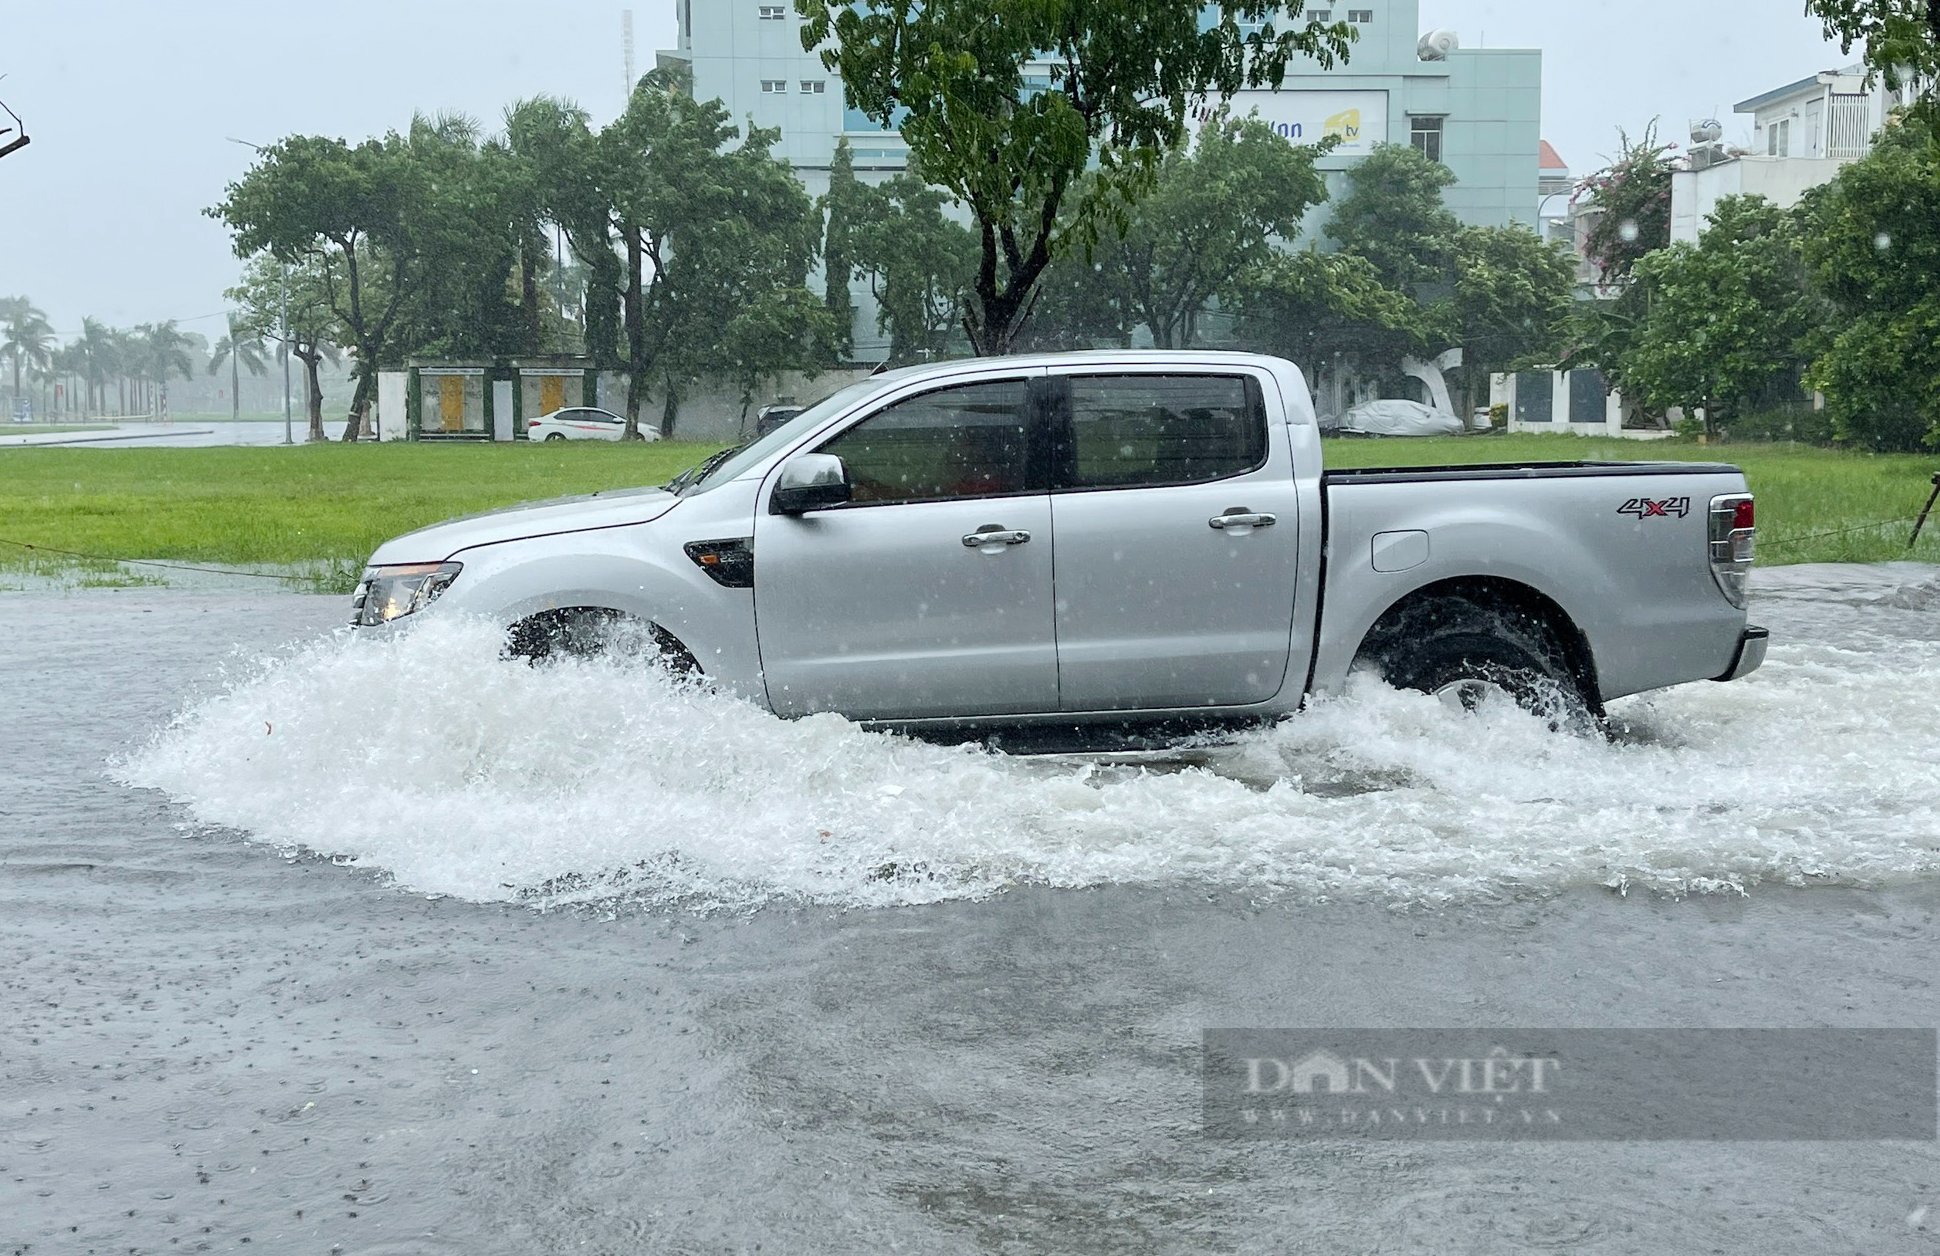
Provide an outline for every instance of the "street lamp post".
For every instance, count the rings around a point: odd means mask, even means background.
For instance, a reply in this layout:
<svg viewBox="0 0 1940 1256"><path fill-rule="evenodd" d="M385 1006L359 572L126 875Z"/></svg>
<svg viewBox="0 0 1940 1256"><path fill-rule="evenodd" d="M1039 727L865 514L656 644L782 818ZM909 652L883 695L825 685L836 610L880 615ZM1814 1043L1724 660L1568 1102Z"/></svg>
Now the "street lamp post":
<svg viewBox="0 0 1940 1256"><path fill-rule="evenodd" d="M290 364L292 349L288 307L288 264L283 262L280 280L280 315L282 330L285 434L283 445L293 445Z"/></svg>
<svg viewBox="0 0 1940 1256"><path fill-rule="evenodd" d="M283 442L285 446L293 445L292 400L290 361L292 354L291 332L288 308L288 264L279 260L280 270L280 314L283 368L285 433ZM234 137L226 137L231 141L250 148L258 153L264 151L262 146Z"/></svg>

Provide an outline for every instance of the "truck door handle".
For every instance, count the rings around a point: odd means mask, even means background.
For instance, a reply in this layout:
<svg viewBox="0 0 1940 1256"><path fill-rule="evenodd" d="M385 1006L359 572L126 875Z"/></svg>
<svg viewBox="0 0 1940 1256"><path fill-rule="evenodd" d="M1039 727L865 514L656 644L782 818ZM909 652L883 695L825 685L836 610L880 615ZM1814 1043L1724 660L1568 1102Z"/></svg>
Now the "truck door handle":
<svg viewBox="0 0 1940 1256"><path fill-rule="evenodd" d="M1277 523L1277 516L1270 513L1253 513L1239 510L1212 517L1209 521L1209 525L1216 530L1239 527L1268 527Z"/></svg>
<svg viewBox="0 0 1940 1256"><path fill-rule="evenodd" d="M998 525L986 525L975 532L962 537L962 543L966 548L979 549L985 546L996 545L1013 546L1028 543L1031 539L1031 533L1026 530L1007 530Z"/></svg>

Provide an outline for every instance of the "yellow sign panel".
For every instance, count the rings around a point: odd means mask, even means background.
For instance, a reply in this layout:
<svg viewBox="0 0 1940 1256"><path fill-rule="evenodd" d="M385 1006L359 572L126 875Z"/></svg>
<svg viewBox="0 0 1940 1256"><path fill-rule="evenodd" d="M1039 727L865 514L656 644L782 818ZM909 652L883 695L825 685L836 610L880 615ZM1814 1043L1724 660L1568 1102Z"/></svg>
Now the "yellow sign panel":
<svg viewBox="0 0 1940 1256"><path fill-rule="evenodd" d="M540 378L540 414L549 414L565 406L565 377L549 375Z"/></svg>
<svg viewBox="0 0 1940 1256"><path fill-rule="evenodd" d="M1353 144L1359 142L1362 131L1362 111L1354 107L1329 116L1324 122L1324 134L1331 137L1338 136L1345 144Z"/></svg>
<svg viewBox="0 0 1940 1256"><path fill-rule="evenodd" d="M443 375L439 378L439 414L441 431L450 432L461 432L464 426L465 392L465 377L454 375Z"/></svg>

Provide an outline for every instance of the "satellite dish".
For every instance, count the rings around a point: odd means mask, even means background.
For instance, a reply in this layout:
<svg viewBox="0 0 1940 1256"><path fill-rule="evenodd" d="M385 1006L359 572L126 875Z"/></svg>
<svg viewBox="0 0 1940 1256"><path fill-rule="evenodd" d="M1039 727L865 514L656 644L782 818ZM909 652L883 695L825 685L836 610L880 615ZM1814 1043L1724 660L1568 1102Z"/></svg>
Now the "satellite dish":
<svg viewBox="0 0 1940 1256"><path fill-rule="evenodd" d="M1690 134L1692 142L1702 144L1715 142L1721 139L1724 132L1723 124L1714 118L1691 123Z"/></svg>
<svg viewBox="0 0 1940 1256"><path fill-rule="evenodd" d="M1441 61L1460 48L1459 38L1456 32L1448 30L1435 30L1423 35L1418 44L1418 58L1423 61Z"/></svg>

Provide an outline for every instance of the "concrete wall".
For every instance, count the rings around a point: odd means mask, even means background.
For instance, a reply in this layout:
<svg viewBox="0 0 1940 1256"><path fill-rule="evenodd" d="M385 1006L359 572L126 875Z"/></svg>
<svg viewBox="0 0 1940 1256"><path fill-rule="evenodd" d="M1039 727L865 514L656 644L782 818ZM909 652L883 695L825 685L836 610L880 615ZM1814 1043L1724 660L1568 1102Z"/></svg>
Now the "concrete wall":
<svg viewBox="0 0 1940 1256"><path fill-rule="evenodd" d="M1660 429L1624 428L1626 404L1620 392L1605 392L1601 373L1593 371L1542 371L1491 375L1490 404L1508 407L1507 431L1521 433L1545 433L1657 440L1671 433Z"/></svg>
<svg viewBox="0 0 1940 1256"><path fill-rule="evenodd" d="M379 371L377 382L377 406L374 418L379 441L405 440L409 435L407 412L407 398L409 375L406 370Z"/></svg>
<svg viewBox="0 0 1940 1256"><path fill-rule="evenodd" d="M1746 156L1701 170L1673 172L1671 240L1696 243L1721 199L1733 195L1760 195L1784 210L1795 206L1809 189L1832 181L1851 158L1828 158Z"/></svg>

